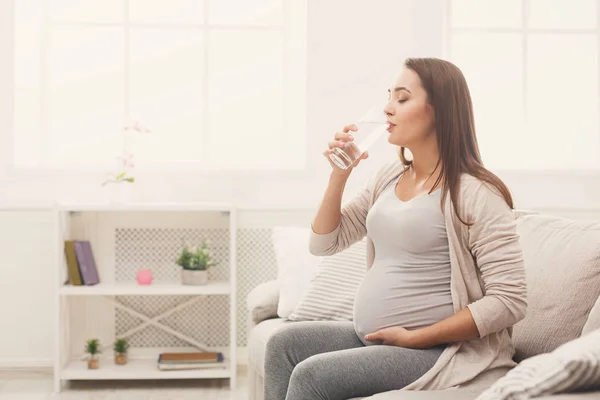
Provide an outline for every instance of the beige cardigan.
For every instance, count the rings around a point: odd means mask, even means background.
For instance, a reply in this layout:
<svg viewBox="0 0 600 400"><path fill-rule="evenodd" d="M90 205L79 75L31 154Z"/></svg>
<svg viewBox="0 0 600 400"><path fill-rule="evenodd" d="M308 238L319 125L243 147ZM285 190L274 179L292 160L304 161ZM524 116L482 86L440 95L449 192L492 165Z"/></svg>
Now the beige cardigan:
<svg viewBox="0 0 600 400"><path fill-rule="evenodd" d="M511 338L513 325L524 318L527 307L525 269L514 214L501 196L477 179L466 174L461 177L459 211L462 218L475 223L470 227L463 225L455 214L449 194L445 204L445 219L451 259L451 292L455 313L469 306L481 338L449 344L433 367L416 381L407 386L402 390L438 390L452 388L484 389L517 364L512 359L514 349ZM358 195L342 207L342 217L339 226L328 234L316 234L313 230L310 241L310 252L316 255L331 255L341 251L367 235L366 226L367 213L383 190L398 178L404 169L399 161L383 167ZM374 258L374 245L368 237L367 269L372 266Z"/></svg>

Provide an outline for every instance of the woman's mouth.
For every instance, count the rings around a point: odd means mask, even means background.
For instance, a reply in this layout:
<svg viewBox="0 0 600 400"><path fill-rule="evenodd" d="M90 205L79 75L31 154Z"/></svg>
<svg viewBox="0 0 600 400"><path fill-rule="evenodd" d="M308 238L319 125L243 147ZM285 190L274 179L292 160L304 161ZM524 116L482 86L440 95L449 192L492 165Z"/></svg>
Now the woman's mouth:
<svg viewBox="0 0 600 400"><path fill-rule="evenodd" d="M394 129L396 125L391 123L388 123L388 126L387 131L390 132Z"/></svg>

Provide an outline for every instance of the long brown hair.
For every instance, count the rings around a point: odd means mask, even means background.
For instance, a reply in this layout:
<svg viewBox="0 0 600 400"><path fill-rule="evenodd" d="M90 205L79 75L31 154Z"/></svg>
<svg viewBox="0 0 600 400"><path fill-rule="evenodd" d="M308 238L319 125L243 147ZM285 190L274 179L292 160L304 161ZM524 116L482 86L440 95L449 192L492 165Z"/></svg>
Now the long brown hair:
<svg viewBox="0 0 600 400"><path fill-rule="evenodd" d="M442 207L449 192L454 206L454 210L463 224L471 225L459 215L457 202L461 173L467 173L491 185L499 191L511 209L515 208L510 191L498 177L484 167L481 157L476 136L472 102L469 89L463 74L459 68L447 61L434 58L410 58L405 61L405 66L413 71L419 76L422 86L426 92L429 104L433 107L437 137L437 142L440 154L437 167L441 168L440 173L433 187L436 188L443 179L444 191L442 197ZM413 162L405 157L405 148L401 147L399 152L400 158L407 168Z"/></svg>

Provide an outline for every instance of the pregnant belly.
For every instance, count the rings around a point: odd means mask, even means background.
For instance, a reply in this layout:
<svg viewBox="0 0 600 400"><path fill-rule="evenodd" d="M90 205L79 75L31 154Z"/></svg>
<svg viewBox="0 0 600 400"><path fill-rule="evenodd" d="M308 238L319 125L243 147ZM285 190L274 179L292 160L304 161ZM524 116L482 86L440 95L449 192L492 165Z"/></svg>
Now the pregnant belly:
<svg viewBox="0 0 600 400"><path fill-rule="evenodd" d="M450 276L432 276L426 267L415 270L405 270L396 266L386 267L374 265L367 273L357 293L354 306L354 328L359 338L367 345L373 343L364 341L365 335L386 327L399 326L409 329L417 329L434 324L454 314L450 290Z"/></svg>

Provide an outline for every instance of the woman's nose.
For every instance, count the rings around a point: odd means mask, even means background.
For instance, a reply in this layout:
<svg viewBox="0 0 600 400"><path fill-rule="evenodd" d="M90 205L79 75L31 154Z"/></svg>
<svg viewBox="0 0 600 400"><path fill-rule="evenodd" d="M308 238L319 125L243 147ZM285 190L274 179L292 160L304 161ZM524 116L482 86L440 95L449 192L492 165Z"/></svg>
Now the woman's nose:
<svg viewBox="0 0 600 400"><path fill-rule="evenodd" d="M390 116L394 115L394 111L393 107L390 107L389 103L385 106L384 111L384 113L389 116Z"/></svg>

